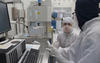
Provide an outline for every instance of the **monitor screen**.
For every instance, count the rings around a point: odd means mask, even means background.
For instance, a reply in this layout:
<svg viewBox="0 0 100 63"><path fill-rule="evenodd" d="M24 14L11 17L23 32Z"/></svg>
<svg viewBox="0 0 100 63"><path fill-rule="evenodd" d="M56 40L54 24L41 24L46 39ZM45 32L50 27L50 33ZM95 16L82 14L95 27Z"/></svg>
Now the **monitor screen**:
<svg viewBox="0 0 100 63"><path fill-rule="evenodd" d="M8 8L6 3L0 2L0 34L5 32L9 32L7 31L11 30L10 19L9 20Z"/></svg>

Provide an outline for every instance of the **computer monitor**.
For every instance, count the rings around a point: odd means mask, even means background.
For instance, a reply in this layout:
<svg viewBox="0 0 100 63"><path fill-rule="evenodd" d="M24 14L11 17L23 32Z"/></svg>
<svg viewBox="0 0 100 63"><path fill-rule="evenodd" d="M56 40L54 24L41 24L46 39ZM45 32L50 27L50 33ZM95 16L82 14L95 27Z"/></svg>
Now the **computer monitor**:
<svg viewBox="0 0 100 63"><path fill-rule="evenodd" d="M10 19L9 20L8 8L6 3L0 1L0 42L4 41L5 39L6 41L6 36L5 38L4 33L9 32L7 31L11 30Z"/></svg>
<svg viewBox="0 0 100 63"><path fill-rule="evenodd" d="M11 30L10 19L9 20L8 8L6 3L0 1L0 34L7 32L10 30Z"/></svg>

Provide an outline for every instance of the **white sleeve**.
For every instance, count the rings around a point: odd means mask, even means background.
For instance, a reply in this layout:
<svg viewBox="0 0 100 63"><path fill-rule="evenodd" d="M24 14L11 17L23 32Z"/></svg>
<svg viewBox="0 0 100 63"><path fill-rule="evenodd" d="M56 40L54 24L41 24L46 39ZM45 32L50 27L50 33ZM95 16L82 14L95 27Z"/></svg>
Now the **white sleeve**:
<svg viewBox="0 0 100 63"><path fill-rule="evenodd" d="M86 39L84 41L85 46L82 48L86 50L84 51L82 55L81 53L82 56L80 60L79 59L78 63L100 63L100 34L96 33L98 34L95 33L92 33L90 36L86 37Z"/></svg>
<svg viewBox="0 0 100 63"><path fill-rule="evenodd" d="M71 60L69 60L62 55L62 54L57 51L56 50L56 55L55 53L56 58L59 63L75 63ZM64 49L63 48L63 50L64 50Z"/></svg>

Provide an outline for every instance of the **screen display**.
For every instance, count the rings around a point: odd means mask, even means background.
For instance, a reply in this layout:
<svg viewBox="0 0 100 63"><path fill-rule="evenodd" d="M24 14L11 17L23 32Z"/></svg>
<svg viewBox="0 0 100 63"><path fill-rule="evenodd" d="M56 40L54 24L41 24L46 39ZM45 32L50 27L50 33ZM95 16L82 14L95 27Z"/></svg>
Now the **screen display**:
<svg viewBox="0 0 100 63"><path fill-rule="evenodd" d="M0 2L0 34L5 32L9 32L7 31L11 30L10 19L9 20L8 8L6 3Z"/></svg>

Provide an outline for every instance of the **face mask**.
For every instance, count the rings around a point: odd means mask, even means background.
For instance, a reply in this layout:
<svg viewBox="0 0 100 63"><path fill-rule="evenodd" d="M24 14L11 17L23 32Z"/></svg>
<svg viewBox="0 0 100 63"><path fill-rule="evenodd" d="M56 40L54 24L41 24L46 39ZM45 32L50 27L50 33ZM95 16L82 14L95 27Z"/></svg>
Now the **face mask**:
<svg viewBox="0 0 100 63"><path fill-rule="evenodd" d="M64 27L63 25L63 31L66 33L71 33L72 31L72 26L65 25Z"/></svg>

